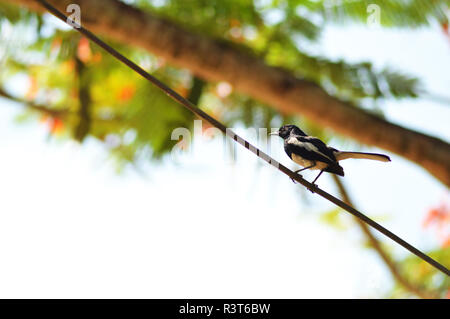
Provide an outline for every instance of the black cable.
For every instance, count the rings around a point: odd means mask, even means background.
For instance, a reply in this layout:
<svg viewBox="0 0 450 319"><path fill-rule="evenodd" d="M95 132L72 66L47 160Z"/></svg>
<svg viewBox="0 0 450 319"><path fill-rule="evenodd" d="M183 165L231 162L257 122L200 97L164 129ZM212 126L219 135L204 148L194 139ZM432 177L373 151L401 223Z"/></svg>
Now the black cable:
<svg viewBox="0 0 450 319"><path fill-rule="evenodd" d="M438 262L416 248L354 208L316 186L310 183L254 146L247 141L236 134L220 122L203 111L153 76L100 39L90 31L81 26L78 26L74 29L82 34L101 47L120 61L129 67L166 93L170 97L195 114L200 118L208 122L219 129L228 136L240 144L254 153L260 158L264 160L294 180L326 199L360 219L417 256L450 277L450 270ZM44 0L35 0L51 13L61 20L66 23L70 22L75 23L57 9Z"/></svg>

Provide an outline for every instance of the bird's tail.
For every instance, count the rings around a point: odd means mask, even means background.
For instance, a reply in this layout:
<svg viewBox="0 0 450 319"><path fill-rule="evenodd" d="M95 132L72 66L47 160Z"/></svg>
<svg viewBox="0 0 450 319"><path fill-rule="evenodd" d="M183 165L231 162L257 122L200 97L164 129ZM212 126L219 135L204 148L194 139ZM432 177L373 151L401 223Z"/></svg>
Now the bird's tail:
<svg viewBox="0 0 450 319"><path fill-rule="evenodd" d="M391 161L389 157L389 156L382 154L374 153L354 152L341 152L339 151L334 154L337 160L338 161L350 158L363 159L367 159L380 161L385 162L389 162Z"/></svg>

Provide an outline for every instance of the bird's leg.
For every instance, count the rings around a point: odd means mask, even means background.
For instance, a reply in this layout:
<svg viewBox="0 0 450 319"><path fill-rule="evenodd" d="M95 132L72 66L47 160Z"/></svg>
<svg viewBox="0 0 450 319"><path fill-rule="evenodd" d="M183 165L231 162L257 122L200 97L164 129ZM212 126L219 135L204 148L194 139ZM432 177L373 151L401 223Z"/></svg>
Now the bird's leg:
<svg viewBox="0 0 450 319"><path fill-rule="evenodd" d="M307 169L311 168L315 166L315 164L314 164L312 165L311 165L302 169L300 169L293 172L296 173L297 173Z"/></svg>
<svg viewBox="0 0 450 319"><path fill-rule="evenodd" d="M312 184L316 184L315 183L320 176L324 171L325 170L321 170L319 174L317 176L312 183Z"/></svg>
<svg viewBox="0 0 450 319"><path fill-rule="evenodd" d="M313 189L310 189L311 192L314 193L314 188L318 188L317 187L317 185L315 183L320 176L324 171L325 170L321 170L319 174L317 176L312 183L313 187Z"/></svg>
<svg viewBox="0 0 450 319"><path fill-rule="evenodd" d="M293 172L301 176L299 177L302 177L302 175L298 174L300 172L307 169L314 167L316 164L317 163L313 163L313 164L309 166L302 169L300 169ZM294 179L292 177L291 180L295 183L296 183Z"/></svg>

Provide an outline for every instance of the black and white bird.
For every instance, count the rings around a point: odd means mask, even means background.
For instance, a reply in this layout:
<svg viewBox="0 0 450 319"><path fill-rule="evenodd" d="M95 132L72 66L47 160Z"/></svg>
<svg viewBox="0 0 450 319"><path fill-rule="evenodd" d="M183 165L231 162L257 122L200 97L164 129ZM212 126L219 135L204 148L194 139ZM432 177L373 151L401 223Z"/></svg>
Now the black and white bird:
<svg viewBox="0 0 450 319"><path fill-rule="evenodd" d="M314 184L323 172L327 172L336 174L340 176L344 176L344 169L339 165L339 161L350 158L375 160L385 162L391 162L390 158L386 155L374 153L352 152L340 151L334 148L328 146L318 138L306 135L301 129L294 125L284 125L278 131L270 133L270 135L278 135L284 139L284 149L288 156L296 163L305 168L295 171L295 173L308 169L316 170L320 170L320 172L311 184Z"/></svg>

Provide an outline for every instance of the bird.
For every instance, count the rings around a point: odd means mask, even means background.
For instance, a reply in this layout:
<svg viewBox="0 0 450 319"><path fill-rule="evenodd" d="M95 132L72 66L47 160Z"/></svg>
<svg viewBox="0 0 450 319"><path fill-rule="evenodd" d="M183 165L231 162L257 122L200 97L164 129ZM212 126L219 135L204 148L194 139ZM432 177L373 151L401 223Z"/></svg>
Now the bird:
<svg viewBox="0 0 450 319"><path fill-rule="evenodd" d="M309 136L295 125L284 125L277 131L270 133L270 135L277 135L284 139L284 147L285 151L291 160L304 167L295 171L296 174L307 169L316 170L321 170L312 183L313 186L318 187L315 183L324 171L335 174L340 176L344 176L344 171L343 167L339 165L339 161L351 158L375 160L385 162L390 162L391 160L389 156L382 154L374 153L358 152L340 151L327 145L317 137Z"/></svg>

